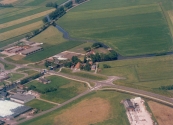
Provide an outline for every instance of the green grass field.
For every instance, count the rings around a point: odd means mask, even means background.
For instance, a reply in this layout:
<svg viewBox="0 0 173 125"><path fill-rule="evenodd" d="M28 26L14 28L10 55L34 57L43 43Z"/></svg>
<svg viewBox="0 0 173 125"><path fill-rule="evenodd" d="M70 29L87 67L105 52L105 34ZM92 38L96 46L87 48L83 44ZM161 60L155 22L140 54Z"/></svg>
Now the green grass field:
<svg viewBox="0 0 173 125"><path fill-rule="evenodd" d="M97 91L83 97L65 106L60 109L56 110L52 112L39 117L23 123L19 125L30 125L37 124L48 125L46 124L52 125L56 123L56 118L61 115L65 112L69 110L70 110L81 102L88 99L99 98L104 99L110 103L111 107L110 117L108 119L98 123L91 123L89 124L96 125L130 125L127 118L124 107L120 102L121 102L121 100L129 98L130 98L134 97L128 94L124 94L113 91ZM60 120L66 119L68 119L64 117ZM66 123L62 122L61 125L63 125ZM86 104L87 106L90 104ZM72 117L74 116L69 116ZM89 110L91 110L90 108Z"/></svg>
<svg viewBox="0 0 173 125"><path fill-rule="evenodd" d="M161 2L164 9L167 10L173 9L172 7L168 5L172 2L169 0L144 0L146 1L140 0L136 1L118 0L92 0L74 9L61 18L57 23L70 33L71 36L78 38L98 40L113 48L122 55L126 56L147 54L154 53L159 53L171 51L173 50L173 44L170 31L167 22L160 6L158 3Z"/></svg>
<svg viewBox="0 0 173 125"><path fill-rule="evenodd" d="M62 36L62 33L55 28L54 26L51 26L49 27L44 31L36 36L30 39L31 41L43 43L47 45L47 44L50 45L56 45L62 43L66 41Z"/></svg>
<svg viewBox="0 0 173 125"><path fill-rule="evenodd" d="M55 91L44 94L41 95L41 98L51 101L59 103L61 103L77 95L87 89L86 85L83 83L82 83L70 80L60 77L56 76L49 76L51 77L47 77L47 79L51 80L51 83L47 84L46 85L41 83L37 81L33 81L27 84L28 87L32 85L34 85L39 91L43 91L48 88L55 87L53 88L57 88L57 91Z"/></svg>
<svg viewBox="0 0 173 125"><path fill-rule="evenodd" d="M106 75L113 75L120 76L126 78L125 80L120 80L115 82L116 84L128 86L132 87L146 90L151 91L162 94L165 94L169 96L172 96L168 91L158 90L159 87L162 86L172 85L173 81L173 75L172 77L173 71L173 56L171 55L167 55L169 56L161 56L149 58L132 59L115 61L108 62L104 62L100 63L100 68L103 70L99 73ZM103 68L102 64L107 64L111 66L111 68Z"/></svg>
<svg viewBox="0 0 173 125"><path fill-rule="evenodd" d="M24 75L23 74L15 73L11 73L10 75L10 79L9 77L8 81L13 81L13 82L19 79L24 77Z"/></svg>
<svg viewBox="0 0 173 125"><path fill-rule="evenodd" d="M54 107L55 105L49 103L36 99L35 99L31 101L26 103L26 105L31 107L34 108L38 109L39 110L44 111Z"/></svg>

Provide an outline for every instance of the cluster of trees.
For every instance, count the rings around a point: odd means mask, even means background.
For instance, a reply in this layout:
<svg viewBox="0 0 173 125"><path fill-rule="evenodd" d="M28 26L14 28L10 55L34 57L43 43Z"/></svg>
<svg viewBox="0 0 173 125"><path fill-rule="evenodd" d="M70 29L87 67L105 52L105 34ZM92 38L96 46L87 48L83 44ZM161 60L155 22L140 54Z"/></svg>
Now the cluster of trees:
<svg viewBox="0 0 173 125"><path fill-rule="evenodd" d="M80 69L82 70L89 71L91 70L91 66L88 61L87 61L85 65L83 67L82 65Z"/></svg>
<svg viewBox="0 0 173 125"><path fill-rule="evenodd" d="M56 10L49 14L50 19L52 19L53 20L62 16L67 12L65 11L63 6L59 7L56 9Z"/></svg>
<svg viewBox="0 0 173 125"><path fill-rule="evenodd" d="M118 58L118 54L113 50L111 51L109 52L111 53L105 54L101 53L101 54L98 53L94 54L96 55L92 54L89 56L93 62L93 63L98 62L106 61L117 60Z"/></svg>
<svg viewBox="0 0 173 125"><path fill-rule="evenodd" d="M94 44L90 47L84 47L84 50L87 52L91 51L92 47L94 49L99 48L104 46L100 43L98 42L96 43L92 43Z"/></svg>
<svg viewBox="0 0 173 125"><path fill-rule="evenodd" d="M40 77L44 75L45 74L39 73L34 75L33 75L29 77L25 78L24 79L20 81L20 84L24 84L32 80Z"/></svg>
<svg viewBox="0 0 173 125"><path fill-rule="evenodd" d="M58 8L58 4L56 2L52 3L54 2L48 2L46 5L46 7L51 7Z"/></svg>
<svg viewBox="0 0 173 125"><path fill-rule="evenodd" d="M75 0L76 4L77 2L78 4L83 2L87 0Z"/></svg>
<svg viewBox="0 0 173 125"><path fill-rule="evenodd" d="M169 85L167 86L163 86L159 87L159 89L164 90L173 90L173 85Z"/></svg>
<svg viewBox="0 0 173 125"><path fill-rule="evenodd" d="M13 5L11 4L4 4L0 3L0 7L13 7Z"/></svg>
<svg viewBox="0 0 173 125"><path fill-rule="evenodd" d="M73 6L73 2L71 1L68 2L63 6L68 9L72 7Z"/></svg>
<svg viewBox="0 0 173 125"><path fill-rule="evenodd" d="M33 90L38 92L42 94L45 94L50 92L57 91L57 88L54 87L46 88L43 90L37 89L36 86L32 85L30 86L29 86L27 90Z"/></svg>

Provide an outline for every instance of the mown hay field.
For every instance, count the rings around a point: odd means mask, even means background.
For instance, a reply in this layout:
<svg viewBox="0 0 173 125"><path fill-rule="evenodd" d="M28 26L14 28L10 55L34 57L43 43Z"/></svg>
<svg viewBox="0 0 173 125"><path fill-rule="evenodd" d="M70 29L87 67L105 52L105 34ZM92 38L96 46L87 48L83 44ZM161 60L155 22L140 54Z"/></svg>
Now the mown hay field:
<svg viewBox="0 0 173 125"><path fill-rule="evenodd" d="M157 89L162 86L172 85L173 79L173 75L172 77L173 71L173 55L166 55L164 56L153 57L147 58L133 59L123 60L119 60L115 61L107 62L100 63L100 68L103 70L99 73L110 76L115 75L120 76L125 78L127 79L117 81L114 83L118 84L146 90L159 93L168 95L169 96L173 96L168 91L164 91ZM107 64L111 66L111 68L103 68L103 64Z"/></svg>
<svg viewBox="0 0 173 125"><path fill-rule="evenodd" d="M100 41L113 48L122 55L126 56L147 54L154 53L160 53L170 51L173 49L172 47L173 45L171 37L169 28L163 12L157 0L149 1L150 0L142 1L143 0L135 1L108 0L107 1L103 0L92 0L74 9L68 13L56 22L62 27L69 32L72 37L87 39L91 39ZM165 3L163 0L163 8L167 10L171 8L166 3L170 2L169 0Z"/></svg>
<svg viewBox="0 0 173 125"><path fill-rule="evenodd" d="M124 106L119 102L124 99L131 98L132 96L128 94L124 94L113 91L97 91L83 97L67 105L60 109L56 110L52 112L39 117L26 122L21 124L22 125L29 125L38 124L47 125L47 124L51 125L55 124L66 125L68 124L73 125L92 125L90 124L101 125L129 125L129 122L126 115Z"/></svg>

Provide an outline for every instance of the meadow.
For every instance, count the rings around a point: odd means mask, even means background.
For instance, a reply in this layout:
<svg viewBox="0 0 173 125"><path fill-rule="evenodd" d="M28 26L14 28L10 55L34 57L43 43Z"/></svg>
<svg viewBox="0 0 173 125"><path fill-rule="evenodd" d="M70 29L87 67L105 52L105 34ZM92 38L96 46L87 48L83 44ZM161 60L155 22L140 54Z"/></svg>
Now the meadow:
<svg viewBox="0 0 173 125"><path fill-rule="evenodd" d="M170 0L165 1L161 0L147 0L143 1L141 0L137 1L107 0L109 1L101 0L92 0L76 8L69 12L65 15L59 20L57 22L59 25L69 32L72 37L87 39L91 39L99 41L104 43L114 49L122 55L127 56L148 54L155 53L161 53L171 51L173 50L173 45L172 41L171 34L168 24L162 9L158 2L162 2L163 9L168 10L173 9L167 4L170 4Z"/></svg>
<svg viewBox="0 0 173 125"><path fill-rule="evenodd" d="M100 73L106 75L110 76L111 75L120 76L126 78L123 80L119 80L114 83L116 84L123 85L136 88L154 92L167 95L172 97L172 94L167 91L159 90L158 88L162 86L172 85L173 79L173 75L172 77L173 71L173 56L171 55L167 55L163 56L159 56L147 58L131 59L124 60L120 60L108 62L103 62L99 64L100 68L102 69ZM103 68L103 64L106 64L111 66L111 68Z"/></svg>
<svg viewBox="0 0 173 125"><path fill-rule="evenodd" d="M54 107L55 105L49 103L36 99L35 99L31 101L26 103L26 105L31 107L34 108L39 109L37 110L41 111L39 110L44 111Z"/></svg>
<svg viewBox="0 0 173 125"><path fill-rule="evenodd" d="M29 86L28 87L32 85L33 85L38 89L36 90L42 91L46 90L44 89L52 88L52 87L57 89L57 91L54 91L43 94L41 94L41 98L43 98L43 99L59 103L61 103L81 93L85 90L86 90L86 85L83 83L78 82L70 80L57 76L49 76L51 77L47 77L47 79L51 80L51 83L47 84L43 84L37 81L36 80L31 82L25 85Z"/></svg>

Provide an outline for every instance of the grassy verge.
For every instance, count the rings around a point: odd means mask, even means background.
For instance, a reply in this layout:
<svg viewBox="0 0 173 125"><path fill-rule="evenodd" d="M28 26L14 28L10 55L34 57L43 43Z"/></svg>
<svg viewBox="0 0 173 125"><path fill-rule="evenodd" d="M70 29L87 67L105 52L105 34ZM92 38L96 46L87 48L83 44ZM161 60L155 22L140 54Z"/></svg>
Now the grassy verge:
<svg viewBox="0 0 173 125"><path fill-rule="evenodd" d="M99 75L92 73L82 71L78 72L72 72L72 70L65 68L63 68L61 72L64 73L69 74L75 76L83 77L84 78L95 80L106 80L107 77L105 76Z"/></svg>
<svg viewBox="0 0 173 125"><path fill-rule="evenodd" d="M55 105L39 100L35 99L31 101L26 103L26 105L31 107L34 108L38 109L39 110L44 111L54 107Z"/></svg>

